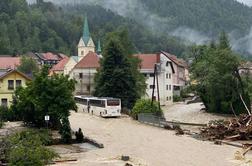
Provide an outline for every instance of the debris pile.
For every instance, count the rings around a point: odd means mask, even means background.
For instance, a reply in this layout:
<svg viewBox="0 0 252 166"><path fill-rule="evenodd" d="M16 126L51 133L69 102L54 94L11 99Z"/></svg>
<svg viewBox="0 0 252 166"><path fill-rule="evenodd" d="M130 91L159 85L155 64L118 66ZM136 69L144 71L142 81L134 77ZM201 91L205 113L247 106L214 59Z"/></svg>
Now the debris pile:
<svg viewBox="0 0 252 166"><path fill-rule="evenodd" d="M252 115L243 114L236 118L226 121L223 120L219 121L210 121L207 127L202 128L201 131L200 135L201 135L203 139L213 140L217 140L219 139L224 140L222 139L231 140L251 140L252 138Z"/></svg>

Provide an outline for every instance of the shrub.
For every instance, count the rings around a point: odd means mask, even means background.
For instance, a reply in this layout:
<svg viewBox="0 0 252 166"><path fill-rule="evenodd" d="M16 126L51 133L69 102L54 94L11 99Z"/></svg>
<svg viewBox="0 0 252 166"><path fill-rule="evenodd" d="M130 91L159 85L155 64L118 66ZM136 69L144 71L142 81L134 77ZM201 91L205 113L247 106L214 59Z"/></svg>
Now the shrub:
<svg viewBox="0 0 252 166"><path fill-rule="evenodd" d="M10 109L7 107L0 106L0 119L2 119L4 121L15 121L20 120L19 116L18 116L17 112L15 112L11 107Z"/></svg>
<svg viewBox="0 0 252 166"><path fill-rule="evenodd" d="M132 117L136 119L137 118L137 114L142 113L153 113L153 114L161 116L162 114L162 110L160 109L159 111L158 103L155 101L154 100L153 105L151 105L152 101L149 99L138 99L133 108L131 113Z"/></svg>
<svg viewBox="0 0 252 166"><path fill-rule="evenodd" d="M48 164L53 158L58 157L58 155L54 152L46 148L43 144L44 137L43 139L40 134L36 134L40 131L28 130L27 131L23 131L19 133L17 133L5 139L6 151L6 155L7 161L11 166L18 165L33 165L40 166Z"/></svg>
<svg viewBox="0 0 252 166"><path fill-rule="evenodd" d="M76 140L78 143L82 143L84 140L84 136L82 131L80 127L79 130L75 132Z"/></svg>
<svg viewBox="0 0 252 166"><path fill-rule="evenodd" d="M4 124L2 120L0 120L0 128L2 128Z"/></svg>
<svg viewBox="0 0 252 166"><path fill-rule="evenodd" d="M61 135L62 142L67 143L71 143L72 136L71 134L71 130L69 121L67 117L64 117L62 120L62 125L59 132Z"/></svg>
<svg viewBox="0 0 252 166"><path fill-rule="evenodd" d="M183 100L181 96L175 95L174 94L173 99L174 102L178 102Z"/></svg>

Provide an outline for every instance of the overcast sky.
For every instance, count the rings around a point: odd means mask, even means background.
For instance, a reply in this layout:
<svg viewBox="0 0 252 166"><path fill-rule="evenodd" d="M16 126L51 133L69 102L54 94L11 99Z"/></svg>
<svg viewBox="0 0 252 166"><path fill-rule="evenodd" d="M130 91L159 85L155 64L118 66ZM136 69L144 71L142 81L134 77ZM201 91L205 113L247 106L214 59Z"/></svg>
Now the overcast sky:
<svg viewBox="0 0 252 166"><path fill-rule="evenodd" d="M249 6L252 6L252 0L237 0L237 1L245 4Z"/></svg>

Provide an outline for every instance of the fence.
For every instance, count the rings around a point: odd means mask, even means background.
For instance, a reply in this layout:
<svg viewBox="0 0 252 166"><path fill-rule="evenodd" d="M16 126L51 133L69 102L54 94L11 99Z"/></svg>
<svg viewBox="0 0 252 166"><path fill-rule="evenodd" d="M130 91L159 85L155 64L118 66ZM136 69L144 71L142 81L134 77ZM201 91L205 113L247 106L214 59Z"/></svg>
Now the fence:
<svg viewBox="0 0 252 166"><path fill-rule="evenodd" d="M147 113L140 113L142 114L138 114L138 121L143 123L151 125L160 127L164 127L170 125L174 125L172 126L178 125L182 125L195 126L204 127L208 125L206 124L189 123L173 121L166 121L166 119L162 117Z"/></svg>

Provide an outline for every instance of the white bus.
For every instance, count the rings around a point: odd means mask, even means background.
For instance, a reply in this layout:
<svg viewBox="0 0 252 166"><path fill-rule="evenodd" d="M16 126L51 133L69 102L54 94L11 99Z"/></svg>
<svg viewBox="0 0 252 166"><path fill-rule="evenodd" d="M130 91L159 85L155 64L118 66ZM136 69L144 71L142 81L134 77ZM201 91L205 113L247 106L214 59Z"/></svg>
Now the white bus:
<svg viewBox="0 0 252 166"><path fill-rule="evenodd" d="M75 96L75 99L78 106L79 110L103 117L117 117L121 116L121 100L116 98L111 98L105 97L107 98L89 97Z"/></svg>

